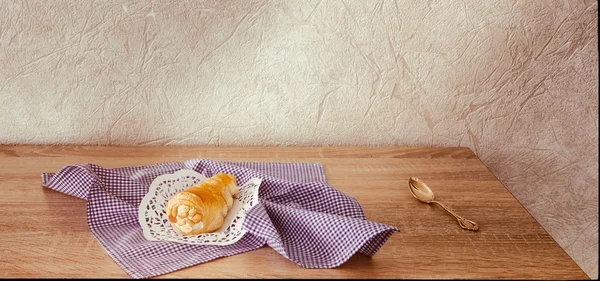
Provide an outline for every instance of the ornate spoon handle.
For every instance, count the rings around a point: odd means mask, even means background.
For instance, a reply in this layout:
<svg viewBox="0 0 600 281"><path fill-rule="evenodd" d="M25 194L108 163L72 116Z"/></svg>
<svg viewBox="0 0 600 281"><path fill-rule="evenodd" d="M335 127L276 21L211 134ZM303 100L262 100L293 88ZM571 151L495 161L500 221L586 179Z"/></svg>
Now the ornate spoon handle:
<svg viewBox="0 0 600 281"><path fill-rule="evenodd" d="M441 203L436 201L430 201L437 204L451 214L457 219L459 224L461 228L474 231L478 231L479 227L476 223L470 220L464 218L460 216Z"/></svg>

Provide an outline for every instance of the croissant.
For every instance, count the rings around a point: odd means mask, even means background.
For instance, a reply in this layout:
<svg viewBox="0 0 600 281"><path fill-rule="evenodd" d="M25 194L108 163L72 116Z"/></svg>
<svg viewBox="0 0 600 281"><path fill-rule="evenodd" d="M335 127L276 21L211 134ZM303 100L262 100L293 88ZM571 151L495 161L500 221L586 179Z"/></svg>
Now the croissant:
<svg viewBox="0 0 600 281"><path fill-rule="evenodd" d="M238 188L235 176L223 173L219 173L202 182L186 189L172 196L167 203L166 208L167 217L173 228L184 235L195 235L203 233L208 233L217 230L221 227L228 212L232 208L233 202L233 198L238 192Z"/></svg>

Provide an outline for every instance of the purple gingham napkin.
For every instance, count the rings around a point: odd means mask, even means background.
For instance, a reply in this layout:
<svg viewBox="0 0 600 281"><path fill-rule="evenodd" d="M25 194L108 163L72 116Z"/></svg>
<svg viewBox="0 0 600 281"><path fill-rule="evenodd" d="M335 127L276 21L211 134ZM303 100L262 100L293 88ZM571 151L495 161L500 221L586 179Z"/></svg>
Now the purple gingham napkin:
<svg viewBox="0 0 600 281"><path fill-rule="evenodd" d="M167 273L222 257L229 256L260 248L266 244L286 258L306 268L331 268L339 266L357 252L372 256L398 228L366 220L361 207L355 199L337 190L326 183L323 167L317 163L268 163L246 162L219 162L206 159L194 159L183 162L168 162L145 166L133 166L117 168L105 168L92 164L65 166L55 173L42 173L42 186L86 200L87 223L91 232L114 261L133 278L147 278ZM241 184L254 177L263 178L259 191L259 203L247 213L243 226L248 232L235 244L224 246L206 246L182 244L165 241L146 241L138 221L138 207L153 180L163 174L173 173L182 169L192 169L209 177L219 172L233 173Z"/></svg>

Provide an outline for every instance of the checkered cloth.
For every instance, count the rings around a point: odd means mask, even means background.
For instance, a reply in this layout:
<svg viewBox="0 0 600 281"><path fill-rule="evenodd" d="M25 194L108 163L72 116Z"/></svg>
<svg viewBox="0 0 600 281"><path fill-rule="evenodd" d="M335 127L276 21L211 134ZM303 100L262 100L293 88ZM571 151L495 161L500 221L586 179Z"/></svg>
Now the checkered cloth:
<svg viewBox="0 0 600 281"><path fill-rule="evenodd" d="M55 173L42 173L42 186L86 200L87 223L91 232L114 261L133 278L147 278L167 273L222 257L229 256L260 248L266 244L286 258L306 268L331 268L339 266L357 252L372 256L398 228L366 220L361 207L355 199L337 190L326 183L323 167L316 163L266 163L244 162L219 162L206 159L193 159L185 162L168 162L145 166L135 166L116 168L104 168L93 164L77 165L67 165ZM241 184L254 177L263 178L259 191L259 203L247 213L243 226L248 232L235 244L224 246L189 245L165 241L146 241L138 221L138 207L153 180L160 175L175 172L182 169L192 169L209 177L219 172L233 173Z"/></svg>

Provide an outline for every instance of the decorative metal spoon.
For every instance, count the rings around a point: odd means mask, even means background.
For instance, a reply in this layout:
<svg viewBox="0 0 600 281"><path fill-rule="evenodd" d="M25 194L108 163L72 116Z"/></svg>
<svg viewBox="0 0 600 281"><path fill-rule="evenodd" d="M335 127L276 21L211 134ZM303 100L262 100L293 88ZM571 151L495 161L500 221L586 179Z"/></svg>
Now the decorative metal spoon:
<svg viewBox="0 0 600 281"><path fill-rule="evenodd" d="M420 201L430 204L432 203L436 203L456 218L461 228L474 231L478 231L479 227L476 223L470 220L464 218L460 216L452 211L447 207L440 203L434 200L434 193L426 184L415 177L411 177L409 180L409 188L413 196Z"/></svg>

